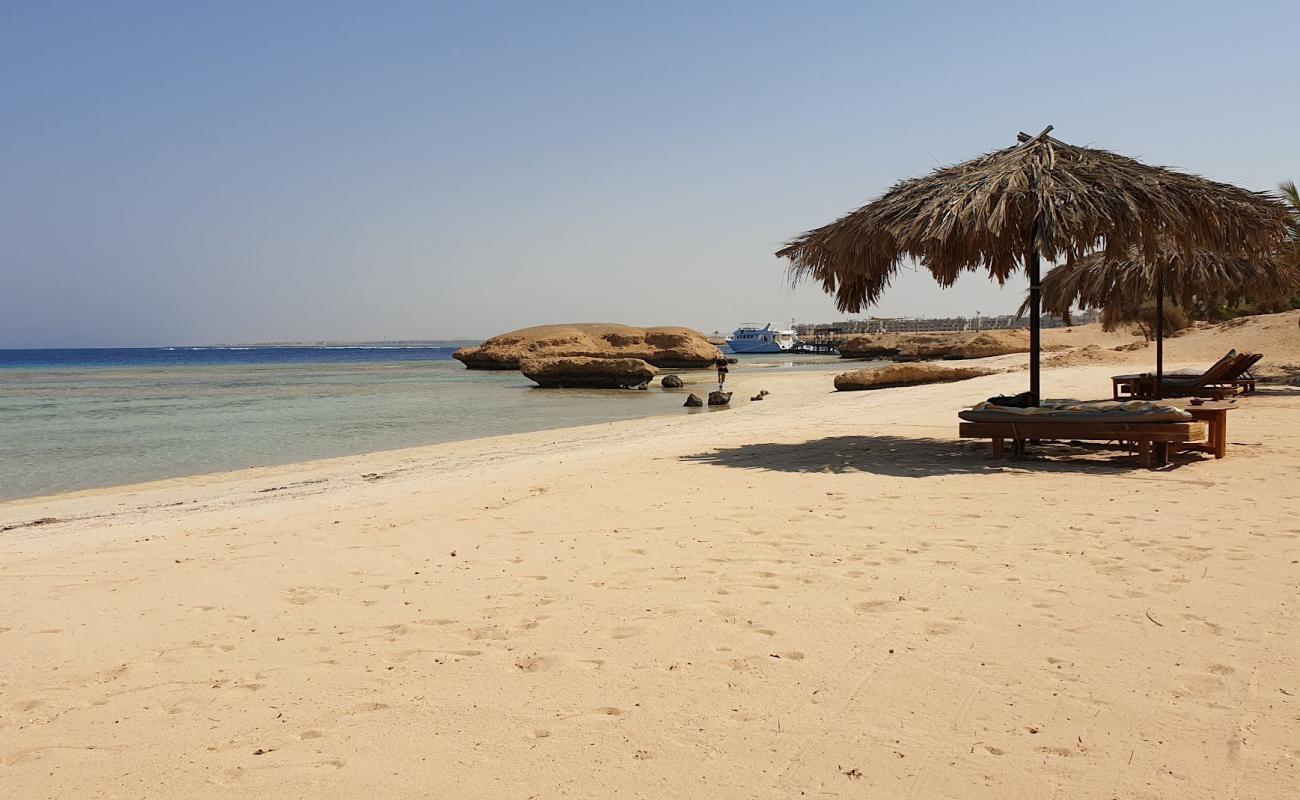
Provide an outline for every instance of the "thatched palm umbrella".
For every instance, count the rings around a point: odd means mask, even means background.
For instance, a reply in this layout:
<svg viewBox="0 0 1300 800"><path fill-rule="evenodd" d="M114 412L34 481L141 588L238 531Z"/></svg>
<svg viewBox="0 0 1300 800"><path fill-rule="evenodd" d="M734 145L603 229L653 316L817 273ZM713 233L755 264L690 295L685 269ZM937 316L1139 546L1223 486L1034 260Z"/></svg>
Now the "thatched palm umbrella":
<svg viewBox="0 0 1300 800"><path fill-rule="evenodd" d="M1093 253L1051 271L1042 282L1042 304L1045 309L1063 316L1074 306L1112 311L1154 297L1156 304L1156 398L1161 396L1163 376L1164 301L1167 296L1183 306L1190 306L1197 298L1220 297L1230 302L1239 302L1255 298L1287 294L1300 290L1300 266L1278 256L1250 258L1197 249L1188 254L1166 248L1149 260L1135 249L1119 257L1111 257L1103 252Z"/></svg>
<svg viewBox="0 0 1300 800"><path fill-rule="evenodd" d="M854 314L877 300L905 259L916 259L944 286L951 286L963 271L987 270L1001 284L1023 266L1030 282L1030 389L1036 399L1040 393L1040 260L1066 261L1100 248L1114 256L1134 248L1149 258L1170 242L1176 248L1238 252L1246 256L1265 255L1285 236L1287 212L1272 196L1150 165L1103 150L1069 145L1049 136L1051 125L1037 136L1020 135L1020 144L892 186L883 196L834 222L790 240L776 255L789 259L794 279L811 278L836 297L839 310Z"/></svg>

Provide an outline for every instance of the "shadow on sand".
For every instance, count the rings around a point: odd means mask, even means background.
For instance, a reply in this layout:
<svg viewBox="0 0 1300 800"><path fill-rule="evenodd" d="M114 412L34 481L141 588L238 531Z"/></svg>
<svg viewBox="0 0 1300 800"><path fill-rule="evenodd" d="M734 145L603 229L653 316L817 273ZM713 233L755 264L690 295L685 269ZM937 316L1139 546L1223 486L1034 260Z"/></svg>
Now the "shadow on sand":
<svg viewBox="0 0 1300 800"><path fill-rule="evenodd" d="M1009 470L1029 470L1047 472L1103 474L1139 470L1135 457L1113 447L1059 443L1035 444L1025 459L994 460L987 442L947 440L879 435L856 435L831 437L798 443L757 443L680 457L682 461L735 468L796 473L866 473L902 477L925 477L967 474L997 474ZM1184 454L1177 457L1166 470L1200 458L1196 455Z"/></svg>

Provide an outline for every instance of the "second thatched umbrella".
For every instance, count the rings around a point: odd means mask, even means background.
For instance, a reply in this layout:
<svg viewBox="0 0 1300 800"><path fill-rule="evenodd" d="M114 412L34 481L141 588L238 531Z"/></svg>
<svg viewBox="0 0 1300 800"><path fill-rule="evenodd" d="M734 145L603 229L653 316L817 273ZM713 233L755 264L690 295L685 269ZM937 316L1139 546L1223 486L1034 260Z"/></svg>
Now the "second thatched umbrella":
<svg viewBox="0 0 1300 800"><path fill-rule="evenodd" d="M1155 304L1156 371L1155 397L1161 397L1163 376L1164 303L1167 297L1186 308L1199 299L1216 298L1236 302L1287 295L1300 289L1300 266L1282 257L1270 256L1250 258L1198 249L1188 254L1167 248L1148 259L1134 249L1121 257L1112 257L1103 252L1093 253L1051 271L1042 282L1042 306L1049 311L1064 315L1073 307L1101 309L1112 314L1154 298Z"/></svg>
<svg viewBox="0 0 1300 800"><path fill-rule="evenodd" d="M814 280L835 297L841 312L856 312L876 301L906 259L913 259L929 270L941 285L951 286L964 271L985 270L1001 284L1022 267L1028 274L1030 286L1030 389L1036 399L1040 394L1040 260L1069 261L1099 248L1114 256L1135 249L1149 258L1171 243L1180 250L1199 248L1259 257L1274 250L1287 233L1287 211L1274 197L1141 162L1104 150L1069 145L1049 136L1050 126L1037 136L1020 135L1020 144L892 186L883 196L831 223L790 240L776 255L790 259L792 276Z"/></svg>

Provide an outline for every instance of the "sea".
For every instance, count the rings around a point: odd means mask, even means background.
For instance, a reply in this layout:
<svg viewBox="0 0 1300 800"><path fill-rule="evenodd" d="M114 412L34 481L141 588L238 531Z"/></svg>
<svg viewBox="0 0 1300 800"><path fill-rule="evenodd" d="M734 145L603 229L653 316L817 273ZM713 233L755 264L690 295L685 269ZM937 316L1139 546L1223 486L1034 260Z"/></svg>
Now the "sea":
<svg viewBox="0 0 1300 800"><path fill-rule="evenodd" d="M0 501L77 490L515 433L680 413L684 395L675 392L540 389L518 372L469 370L451 358L454 347L351 345L337 346L172 347L116 349L0 350ZM735 368L826 369L825 358L743 355Z"/></svg>

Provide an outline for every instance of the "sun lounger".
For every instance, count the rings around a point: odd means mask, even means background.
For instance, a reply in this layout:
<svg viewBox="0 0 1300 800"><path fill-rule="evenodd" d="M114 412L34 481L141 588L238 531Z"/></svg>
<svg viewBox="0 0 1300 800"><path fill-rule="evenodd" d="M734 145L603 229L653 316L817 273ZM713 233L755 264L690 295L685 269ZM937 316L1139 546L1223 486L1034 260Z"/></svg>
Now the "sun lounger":
<svg viewBox="0 0 1300 800"><path fill-rule="evenodd" d="M1240 354L1232 350L1204 372L1183 373L1179 372L1164 374L1161 383L1161 394L1170 397L1204 396L1221 399L1244 390L1246 384L1241 381L1242 374L1259 361L1259 357L1248 354ZM1112 397L1117 400L1126 397L1138 399L1152 399L1156 394L1156 376L1152 373L1112 376Z"/></svg>
<svg viewBox="0 0 1300 800"><path fill-rule="evenodd" d="M1254 392L1256 388L1256 379L1251 371L1262 358L1263 354L1256 353L1250 355L1235 368L1235 373L1228 376L1224 383L1238 389L1243 394Z"/></svg>
<svg viewBox="0 0 1300 800"><path fill-rule="evenodd" d="M995 457L1005 457L1005 440L1011 440L1016 453L1024 453L1025 442L1047 440L1113 441L1136 444L1141 465L1148 468L1167 463L1170 448L1179 445L1207 441L1208 431L1206 423L1195 421L1189 413L1175 408L1139 401L1059 404L1027 409L1011 408L982 403L969 410L960 412L959 435L964 438L987 438L991 440Z"/></svg>

